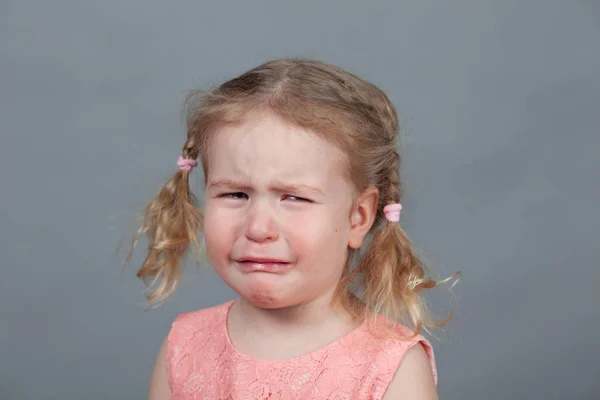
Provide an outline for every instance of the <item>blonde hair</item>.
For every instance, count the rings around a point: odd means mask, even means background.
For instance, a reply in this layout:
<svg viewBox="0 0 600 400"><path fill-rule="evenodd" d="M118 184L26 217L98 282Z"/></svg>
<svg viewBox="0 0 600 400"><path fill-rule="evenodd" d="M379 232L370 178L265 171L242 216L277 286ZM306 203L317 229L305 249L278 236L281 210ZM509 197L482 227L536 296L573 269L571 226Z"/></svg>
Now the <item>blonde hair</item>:
<svg viewBox="0 0 600 400"><path fill-rule="evenodd" d="M344 303L357 318L375 320L378 315L385 315L394 321L411 324L416 335L424 327L438 327L447 322L436 323L421 298L420 289L433 287L439 284L426 276L423 262L419 259L409 238L399 223L386 222L383 208L388 204L401 202L403 187L399 170L401 158L397 151L399 132L397 112L385 93L375 86L340 68L319 61L291 58L286 58L266 62L208 92L194 91L187 97L184 108L187 124L187 140L183 148L183 158L194 159L200 157L204 171L205 183L208 175L208 150L212 134L225 124L238 124L251 113L266 111L273 113L287 122L311 131L339 147L346 154L347 176L359 193L368 187L376 187L379 191L378 211L370 233L372 238L359 255L355 249L349 249L348 261L334 299ZM148 236L148 253L137 275L155 289L147 298L153 302L162 302L175 290L182 271L180 263L190 244L198 246L197 236L202 226L202 215L189 188L189 171L179 170L145 209L141 228L134 239L132 249L143 234ZM356 260L356 266L352 266L351 260Z"/></svg>

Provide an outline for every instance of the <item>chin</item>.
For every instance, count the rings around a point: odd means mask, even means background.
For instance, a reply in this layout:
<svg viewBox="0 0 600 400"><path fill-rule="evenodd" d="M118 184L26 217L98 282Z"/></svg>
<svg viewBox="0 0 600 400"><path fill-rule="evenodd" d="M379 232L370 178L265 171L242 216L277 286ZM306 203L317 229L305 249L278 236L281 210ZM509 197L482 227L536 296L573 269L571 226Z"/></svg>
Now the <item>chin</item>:
<svg viewBox="0 0 600 400"><path fill-rule="evenodd" d="M280 309L290 307L296 305L295 298L296 296L281 289L273 286L264 284L256 285L246 286L237 290L234 289L245 301L257 307L265 309Z"/></svg>
<svg viewBox="0 0 600 400"><path fill-rule="evenodd" d="M288 274L282 275L266 273L257 273L240 275L236 273L230 273L221 270L217 272L226 284L241 297L244 301L249 303L256 307L273 310L298 306L304 302L309 294L307 291L299 288L297 278Z"/></svg>
<svg viewBox="0 0 600 400"><path fill-rule="evenodd" d="M246 301L257 307L265 309L280 309L286 307L285 303L279 299L273 297L268 295L257 294L253 294L249 297L243 296L245 301Z"/></svg>

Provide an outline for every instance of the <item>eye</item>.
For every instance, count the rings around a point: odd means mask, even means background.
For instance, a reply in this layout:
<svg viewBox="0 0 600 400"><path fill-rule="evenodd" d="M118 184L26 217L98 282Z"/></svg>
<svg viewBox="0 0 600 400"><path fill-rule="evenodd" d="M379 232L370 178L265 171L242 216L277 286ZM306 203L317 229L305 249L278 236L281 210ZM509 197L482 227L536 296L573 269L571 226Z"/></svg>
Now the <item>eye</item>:
<svg viewBox="0 0 600 400"><path fill-rule="evenodd" d="M232 193L224 193L219 195L218 197L221 198L240 199L243 199L248 198L247 194L246 194L242 192L234 192Z"/></svg>
<svg viewBox="0 0 600 400"><path fill-rule="evenodd" d="M285 195L284 198L285 199L291 200L295 202L312 202L311 200L304 198L296 196L290 195Z"/></svg>

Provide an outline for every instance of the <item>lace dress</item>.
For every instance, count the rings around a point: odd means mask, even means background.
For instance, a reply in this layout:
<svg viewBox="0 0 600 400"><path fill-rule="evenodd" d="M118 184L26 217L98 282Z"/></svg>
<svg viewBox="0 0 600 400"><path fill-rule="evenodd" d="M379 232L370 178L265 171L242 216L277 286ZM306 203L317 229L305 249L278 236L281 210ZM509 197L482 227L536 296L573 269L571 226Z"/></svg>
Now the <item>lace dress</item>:
<svg viewBox="0 0 600 400"><path fill-rule="evenodd" d="M233 300L214 307L182 314L177 317L168 336L167 356L167 372L173 400L194 399L250 399L254 400L299 399L307 400L312 399L382 399L403 357L410 348L418 343L422 344L429 358L435 380L437 385L437 373L431 344L421 336L406 340L377 338L370 333L364 324L337 340L313 352L287 360L265 360L252 358L238 352L229 339L227 328L227 316ZM408 337L413 332L399 324L398 329Z"/></svg>

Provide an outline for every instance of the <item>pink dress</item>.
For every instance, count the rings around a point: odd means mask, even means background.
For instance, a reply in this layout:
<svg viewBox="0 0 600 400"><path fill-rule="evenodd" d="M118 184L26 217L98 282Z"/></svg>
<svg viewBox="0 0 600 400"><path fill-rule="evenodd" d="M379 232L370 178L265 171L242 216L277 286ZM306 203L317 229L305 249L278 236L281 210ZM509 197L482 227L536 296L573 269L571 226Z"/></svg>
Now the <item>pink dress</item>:
<svg viewBox="0 0 600 400"><path fill-rule="evenodd" d="M167 372L173 400L190 399L250 399L254 400L297 399L307 400L312 399L382 399L403 357L410 348L418 343L422 344L429 358L436 383L437 374L432 346L422 335L407 341L395 339L384 339L373 336L364 324L337 340L316 351L289 360L264 360L252 358L238 352L229 339L227 328L227 316L233 300L214 307L182 314L177 317L168 336L167 359ZM397 326L409 336L411 332L407 327Z"/></svg>

